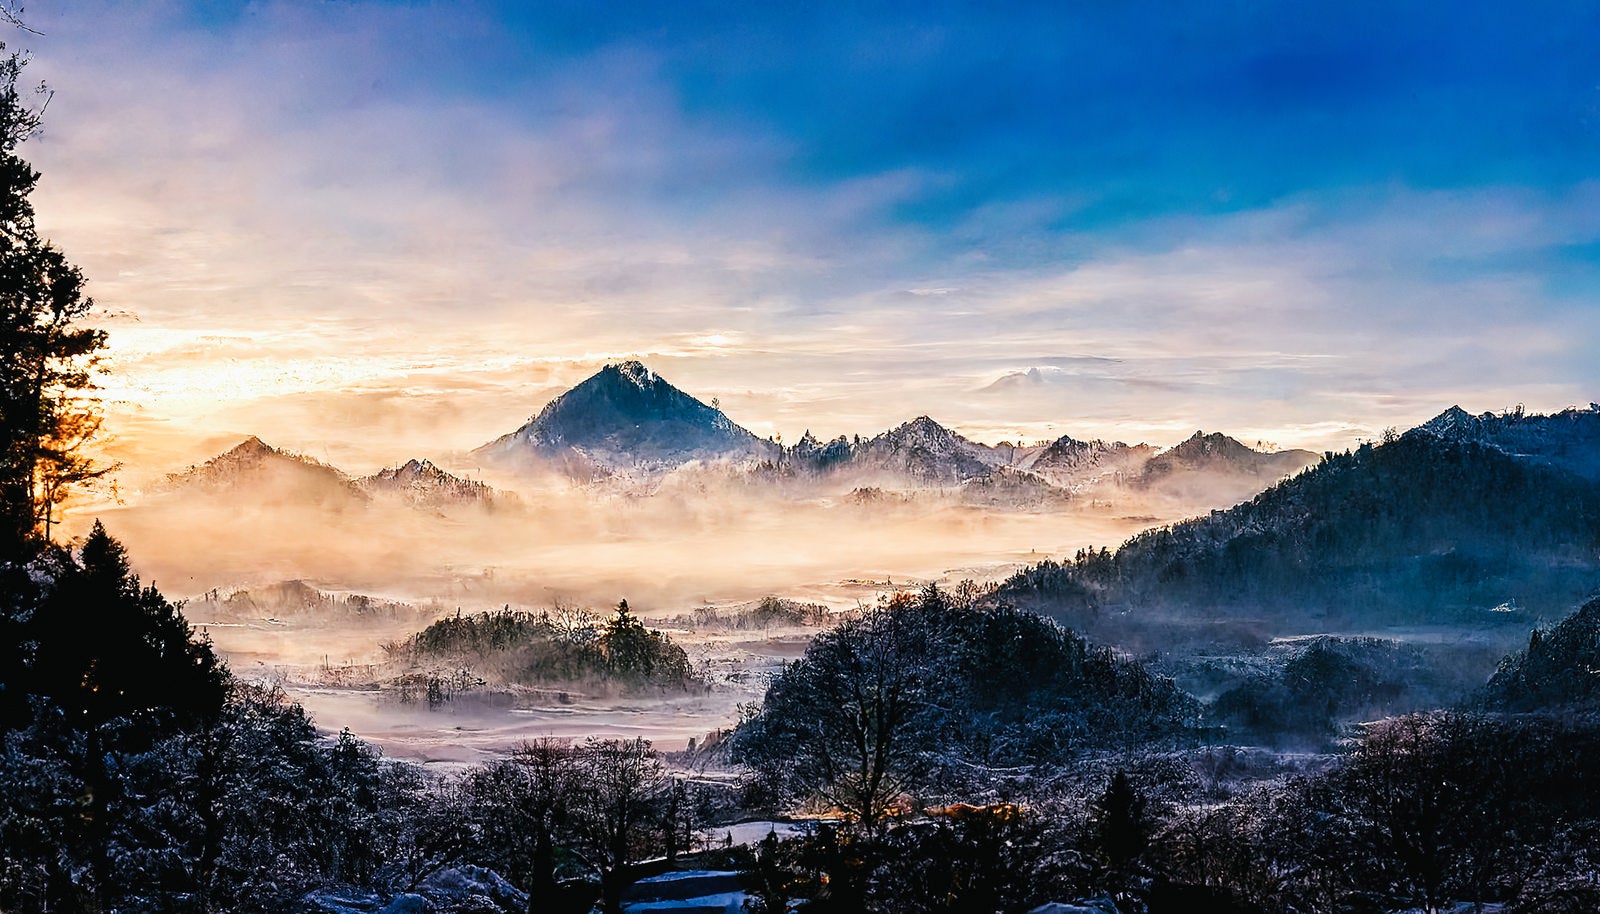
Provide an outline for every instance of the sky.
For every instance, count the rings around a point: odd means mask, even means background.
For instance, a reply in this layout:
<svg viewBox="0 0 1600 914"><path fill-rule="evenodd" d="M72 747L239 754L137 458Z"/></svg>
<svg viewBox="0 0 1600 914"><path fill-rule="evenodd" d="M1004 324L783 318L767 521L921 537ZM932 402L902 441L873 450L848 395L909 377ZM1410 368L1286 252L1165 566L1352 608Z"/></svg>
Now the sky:
<svg viewBox="0 0 1600 914"><path fill-rule="evenodd" d="M1203 428L1284 447L1343 448L1448 408L1552 410L1600 399L1600 9L1593 3L710 3L90 3L37 3L3 40L32 54L26 77L52 89L42 133L22 148L44 177L35 196L41 228L86 272L111 344L102 395L129 479L183 468L248 435L364 473L420 455L460 468L466 451L522 424L553 396L612 359L636 358L762 436L870 434L925 413L981 441L1099 437L1170 445Z"/></svg>

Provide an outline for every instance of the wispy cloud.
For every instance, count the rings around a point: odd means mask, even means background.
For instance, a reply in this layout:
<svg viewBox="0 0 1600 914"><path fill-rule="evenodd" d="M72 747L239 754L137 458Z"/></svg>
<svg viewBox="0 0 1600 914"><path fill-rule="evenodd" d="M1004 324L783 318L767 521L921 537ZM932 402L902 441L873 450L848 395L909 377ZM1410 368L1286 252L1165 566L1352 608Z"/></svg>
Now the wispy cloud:
<svg viewBox="0 0 1600 914"><path fill-rule="evenodd" d="M1390 160L1375 146L1350 153L1351 173L1284 138L1279 120L1337 108L1362 137L1377 138L1413 87L1417 98L1489 91L1458 76L1413 72L1382 50L1353 54L1360 32L1339 33L1318 59L1359 63L1362 79L1324 86L1317 61L1285 55L1280 34L1213 60L1173 45L1171 78L1142 73L1101 39L1129 25L1108 12L1067 27L1029 11L1037 36L974 13L908 30L863 12L863 21L644 23L507 19L482 6L262 3L220 18L177 4L49 12L32 72L56 87L45 134L26 150L45 175L37 199L45 228L88 273L99 301L139 318L111 321L114 375L107 390L124 436L139 462L188 462L223 429L259 434L366 469L394 459L397 448L434 455L469 448L513 426L607 359L638 355L761 434L869 433L924 412L988 439L1065 434L1167 441L1200 426L1322 448L1424 418L1446 405L1556 407L1595 399L1600 188L1534 148L1504 152L1516 166L1439 185L1407 178L1451 152L1396 126ZM1046 385L982 391L1001 376L1048 368ZM1529 91L1549 91L1556 78L1520 56ZM979 52L1011 37L1008 67ZM1201 32L1234 28L1223 15L1189 24ZM1290 96L1260 96L1267 75ZM1464 126L1459 142L1490 142Z"/></svg>

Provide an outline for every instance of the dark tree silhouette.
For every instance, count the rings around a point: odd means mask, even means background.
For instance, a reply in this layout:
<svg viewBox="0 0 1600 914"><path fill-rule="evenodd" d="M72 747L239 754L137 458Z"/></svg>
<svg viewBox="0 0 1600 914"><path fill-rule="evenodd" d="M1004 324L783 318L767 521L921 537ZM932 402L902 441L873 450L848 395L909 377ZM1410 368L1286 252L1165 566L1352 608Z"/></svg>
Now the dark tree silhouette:
<svg viewBox="0 0 1600 914"><path fill-rule="evenodd" d="M619 914L623 889L634 879L633 864L645 856L642 849L652 847L655 830L651 809L664 785L664 769L650 743L644 740L598 740L590 738L579 752L580 789L577 794L573 834L577 852L601 878L601 909L608 914Z"/></svg>
<svg viewBox="0 0 1600 914"><path fill-rule="evenodd" d="M40 175L17 155L17 148L38 128L41 109L28 105L19 86L26 57L15 51L0 61L0 561L17 560L48 538L56 509L74 485L104 474L109 468L97 465L85 455L86 445L96 436L101 422L93 401L87 398L96 356L105 346L104 331L77 326L94 305L84 293L82 273L38 233L31 197Z"/></svg>
<svg viewBox="0 0 1600 914"><path fill-rule="evenodd" d="M1133 785L1126 772L1116 771L1106 790L1091 806L1090 824L1095 847L1114 873L1125 872L1142 854L1149 840L1152 825L1146 814L1146 799Z"/></svg>

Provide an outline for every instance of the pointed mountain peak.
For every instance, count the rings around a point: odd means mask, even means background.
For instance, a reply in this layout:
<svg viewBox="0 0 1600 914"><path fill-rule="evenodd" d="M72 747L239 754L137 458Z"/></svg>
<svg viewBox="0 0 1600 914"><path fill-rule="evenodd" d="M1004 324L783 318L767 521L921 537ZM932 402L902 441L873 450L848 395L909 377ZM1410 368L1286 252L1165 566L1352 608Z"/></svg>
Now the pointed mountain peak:
<svg viewBox="0 0 1600 914"><path fill-rule="evenodd" d="M199 465L181 472L167 474L164 481L154 487L156 491L176 491L181 490L219 492L247 491L270 500L302 500L309 503L330 504L356 494L344 473L315 459L268 445L258 437L251 436L228 450Z"/></svg>
<svg viewBox="0 0 1600 914"><path fill-rule="evenodd" d="M312 457L267 444L258 437L252 435L232 448L212 458L206 464L229 464L263 462L290 462L328 469L328 465Z"/></svg>
<svg viewBox="0 0 1600 914"><path fill-rule="evenodd" d="M930 446L941 450L958 449L965 447L976 447L963 436L941 424L927 415L917 417L879 435L877 439L897 446L906 445Z"/></svg>
<svg viewBox="0 0 1600 914"><path fill-rule="evenodd" d="M206 464L239 464L265 462L291 462L317 467L328 466L315 458L273 446L252 435L230 449L210 459Z"/></svg>
<svg viewBox="0 0 1600 914"><path fill-rule="evenodd" d="M1168 453L1189 457L1225 457L1258 453L1244 444L1222 433L1216 432L1208 434L1198 429L1190 438L1172 448Z"/></svg>
<svg viewBox="0 0 1600 914"><path fill-rule="evenodd" d="M1471 433L1481 425L1480 420L1457 405L1453 405L1419 427L1420 430L1438 436L1457 436Z"/></svg>
<svg viewBox="0 0 1600 914"><path fill-rule="evenodd" d="M949 430L927 415L921 415L903 424L901 428L905 430L911 430L923 432L944 432Z"/></svg>
<svg viewBox="0 0 1600 914"><path fill-rule="evenodd" d="M259 437L252 435L240 443L219 456L239 458L279 453L277 449L263 442Z"/></svg>
<svg viewBox="0 0 1600 914"><path fill-rule="evenodd" d="M381 469L375 476L389 478L423 478L447 476L447 473L426 459L412 458L397 467Z"/></svg>
<svg viewBox="0 0 1600 914"><path fill-rule="evenodd" d="M618 363L607 364L590 381L602 378L618 380L642 389L646 389L666 382L639 360L626 360Z"/></svg>
<svg viewBox="0 0 1600 914"><path fill-rule="evenodd" d="M552 462L572 470L666 469L694 460L766 456L772 447L728 419L719 408L709 405L682 391L635 359L608 365L548 403L533 420L516 431L478 449L475 453L493 460Z"/></svg>
<svg viewBox="0 0 1600 914"><path fill-rule="evenodd" d="M459 477L440 468L427 459L412 458L400 466L381 470L371 476L358 480L358 484L369 491L390 494L397 494L412 502L433 505L465 501L486 501L493 497L493 490L484 483Z"/></svg>

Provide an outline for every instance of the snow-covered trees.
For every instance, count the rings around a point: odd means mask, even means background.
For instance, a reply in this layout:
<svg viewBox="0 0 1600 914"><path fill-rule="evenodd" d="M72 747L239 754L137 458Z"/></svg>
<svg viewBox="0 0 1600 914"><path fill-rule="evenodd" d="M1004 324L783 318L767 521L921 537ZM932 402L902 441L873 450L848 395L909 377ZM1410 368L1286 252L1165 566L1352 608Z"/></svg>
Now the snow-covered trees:
<svg viewBox="0 0 1600 914"><path fill-rule="evenodd" d="M77 552L44 545L26 565L0 565L0 624L14 640L0 676L0 727L18 777L46 788L38 794L20 790L12 812L49 830L16 845L37 870L31 891L96 909L117 884L119 835L134 821L139 806L137 765L166 741L214 722L226 695L226 674L207 644L192 641L187 624L174 606L130 573L122 547L97 526ZM0 876L0 905L4 905L7 887Z"/></svg>
<svg viewBox="0 0 1600 914"><path fill-rule="evenodd" d="M573 835L578 852L600 876L603 909L609 914L619 913L623 888L631 882L630 865L644 856L647 848L660 843L659 821L650 814L666 782L663 766L647 740L601 740L589 739L578 754L578 768L582 780L575 811Z"/></svg>
<svg viewBox="0 0 1600 914"><path fill-rule="evenodd" d="M580 784L579 753L572 747L547 737L524 744L507 758L485 764L464 775L465 792L469 799L467 819L475 825L474 845L485 851L484 862L494 866L500 873L525 886L531 896L548 899L555 887L558 855L574 816Z"/></svg>
<svg viewBox="0 0 1600 914"><path fill-rule="evenodd" d="M788 666L771 686L760 713L740 727L733 740L735 757L791 795L814 794L870 827L909 789L952 789L986 769L1065 760L1080 749L1138 744L1181 733L1191 722L1196 706L1172 684L1038 616L1002 607L988 610L953 604L936 587L901 597L817 637L802 659Z"/></svg>
<svg viewBox="0 0 1600 914"><path fill-rule="evenodd" d="M762 714L743 728L736 741L741 758L756 768L785 774L796 784L809 788L872 829L907 787L914 759L926 748L918 741L931 708L928 702L931 651L927 627L916 625L907 606L899 605L879 610L816 637L803 660L788 667L769 690Z"/></svg>
<svg viewBox="0 0 1600 914"><path fill-rule="evenodd" d="M685 843L683 832L693 818L685 791L670 776L648 740L591 739L575 746L547 738L525 744L506 757L466 771L440 798L454 809L454 820L464 824L453 853L439 862L467 861L492 867L529 892L530 904L547 905L564 894L560 879L588 879L598 886L603 906L616 911L623 889L635 878L634 863Z"/></svg>

